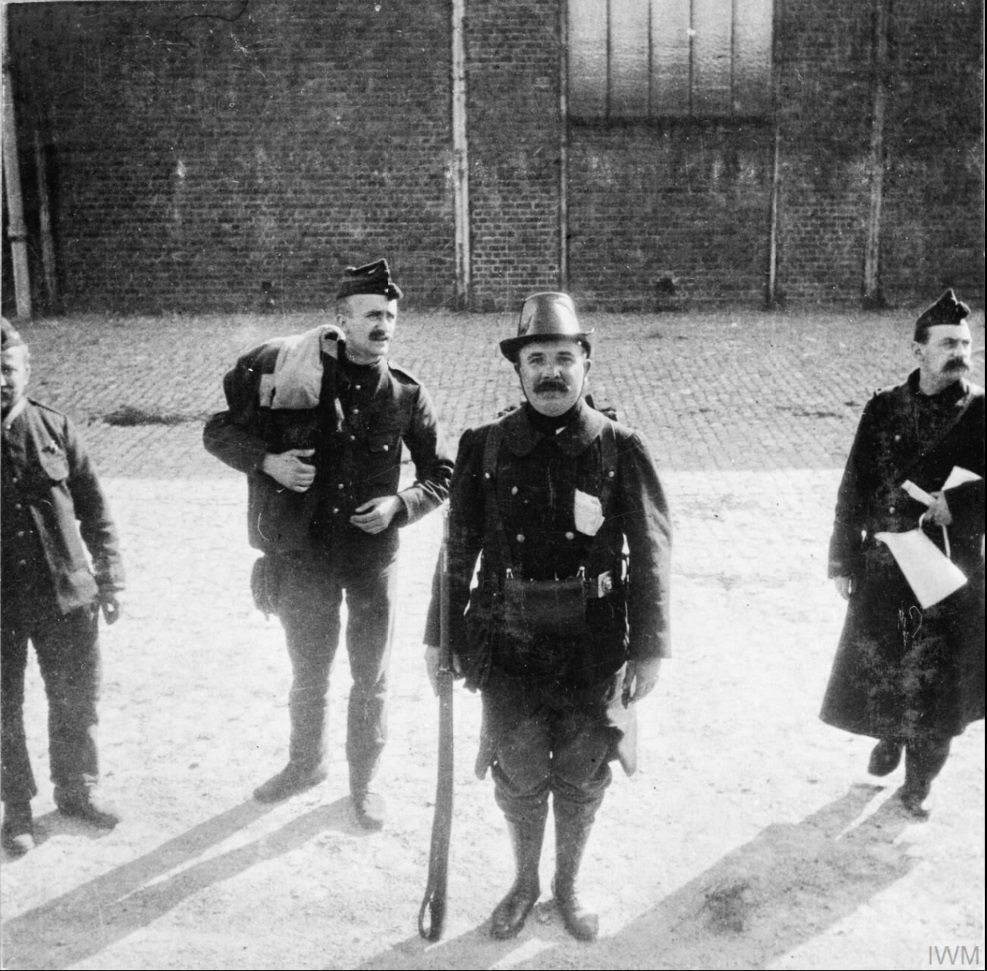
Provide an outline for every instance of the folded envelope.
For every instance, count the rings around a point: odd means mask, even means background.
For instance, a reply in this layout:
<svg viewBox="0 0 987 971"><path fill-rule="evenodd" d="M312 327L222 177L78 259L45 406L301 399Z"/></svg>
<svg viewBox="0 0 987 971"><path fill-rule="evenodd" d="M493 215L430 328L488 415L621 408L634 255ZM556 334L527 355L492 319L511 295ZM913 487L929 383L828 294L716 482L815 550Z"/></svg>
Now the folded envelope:
<svg viewBox="0 0 987 971"><path fill-rule="evenodd" d="M894 557L922 608L926 609L938 603L966 584L967 578L951 560L942 553L920 528L900 533L880 532L875 534L875 538L886 544Z"/></svg>

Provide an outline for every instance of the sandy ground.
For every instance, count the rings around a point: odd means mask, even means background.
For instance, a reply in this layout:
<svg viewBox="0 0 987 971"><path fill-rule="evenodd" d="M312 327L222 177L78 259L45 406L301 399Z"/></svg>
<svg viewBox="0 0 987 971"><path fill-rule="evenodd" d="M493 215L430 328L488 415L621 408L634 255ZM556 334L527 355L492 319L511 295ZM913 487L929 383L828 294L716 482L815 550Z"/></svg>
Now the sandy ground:
<svg viewBox="0 0 987 971"><path fill-rule="evenodd" d="M903 779L872 780L864 771L871 742L826 728L815 719L844 612L824 574L826 545L840 466L868 388L905 373L907 357L882 358L895 320L881 317L869 334L833 331L829 318L751 324L759 341L713 319L701 344L676 354L675 332L694 333L696 325L668 317L639 320L633 335L613 336L599 380L653 443L672 504L676 542L673 588L674 652L653 695L641 704L641 769L632 779L616 773L583 865L583 885L602 916L599 942L581 945L565 934L551 901L551 836L541 863L544 897L516 942L490 940L485 922L512 879L507 840L489 780L478 782L472 770L479 724L479 699L456 687L456 803L446 933L435 946L420 940L415 920L424 889L435 780L437 707L422 670L420 638L440 528L435 516L405 531L401 557L401 607L392 675L391 738L380 777L391 815L382 834L359 829L348 799L342 746L348 674L344 650L336 661L330 704L331 777L325 785L273 808L252 802L250 791L285 761L289 672L279 625L254 611L246 588L251 557L244 538L245 483L202 455L195 415L215 408L222 368L270 322L217 326L187 354L187 368L157 374L148 364L186 322L128 324L128 362L139 359L136 377L114 358L123 322L57 322L34 329L36 395L74 410L87 429L119 522L131 581L124 620L105 632L101 738L105 789L126 817L113 832L98 832L55 813L47 785L34 802L41 845L2 867L3 962L8 968L873 968L984 967L984 732L980 722L961 737L929 803L932 818L921 824L903 816L890 796ZM463 349L465 323L454 318L407 325L404 359L413 358L453 431L493 411L514 389L495 356L477 363ZM141 404L141 394L190 417L175 427L112 428L97 419L118 404ZM39 782L48 776L43 689L32 659L27 706L30 748ZM795 370L812 376L766 413L753 361L792 383ZM657 331L667 336L660 372L636 366ZM468 340L482 348L505 321L494 320ZM810 373L805 361L814 340L822 347ZM689 371L703 364L702 385Z"/></svg>

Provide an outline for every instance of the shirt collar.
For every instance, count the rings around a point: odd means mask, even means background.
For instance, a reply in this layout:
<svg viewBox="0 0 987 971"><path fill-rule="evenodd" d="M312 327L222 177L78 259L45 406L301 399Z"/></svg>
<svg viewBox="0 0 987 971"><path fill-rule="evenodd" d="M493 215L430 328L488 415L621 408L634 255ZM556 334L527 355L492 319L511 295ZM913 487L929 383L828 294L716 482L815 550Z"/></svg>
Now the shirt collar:
<svg viewBox="0 0 987 971"><path fill-rule="evenodd" d="M912 395L919 399L955 404L963 400L969 393L970 388L968 380L962 377L934 395L927 395L920 390L920 369L916 369L908 376L907 385Z"/></svg>
<svg viewBox="0 0 987 971"><path fill-rule="evenodd" d="M581 400L575 419L553 436L543 435L532 426L522 406L506 416L503 422L505 441L510 450L516 455L521 456L527 455L543 440L549 439L555 442L562 452L571 456L580 455L601 433L607 418Z"/></svg>

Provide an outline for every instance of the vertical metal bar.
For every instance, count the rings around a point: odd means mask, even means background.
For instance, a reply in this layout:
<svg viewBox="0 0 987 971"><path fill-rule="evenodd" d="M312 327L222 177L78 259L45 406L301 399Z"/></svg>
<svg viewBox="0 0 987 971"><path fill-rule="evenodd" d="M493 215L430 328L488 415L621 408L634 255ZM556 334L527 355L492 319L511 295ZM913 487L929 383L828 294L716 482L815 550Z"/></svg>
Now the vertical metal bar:
<svg viewBox="0 0 987 971"><path fill-rule="evenodd" d="M48 188L47 156L42 143L40 123L35 125L33 134L39 210L39 230L46 301L49 313L57 307L58 296L55 247L52 231L50 195Z"/></svg>
<svg viewBox="0 0 987 971"><path fill-rule="evenodd" d="M27 231L24 218L13 89L8 40L9 5L4 8L0 30L2 36L3 86L3 155L8 214L8 236L10 241L16 305L18 317L30 318L32 313L30 281L27 247Z"/></svg>
<svg viewBox="0 0 987 971"><path fill-rule="evenodd" d="M453 172L456 292L457 303L460 309L468 309L471 303L471 237L469 195L468 117L464 25L466 0L452 0L452 26L451 37Z"/></svg>
<svg viewBox="0 0 987 971"><path fill-rule="evenodd" d="M769 259L765 300L767 309L774 309L778 304L778 245L780 213L781 151L782 138L781 129L780 101L778 88L776 47L782 24L784 0L775 0L771 26L772 35L771 44L771 108L774 125L774 143L769 222Z"/></svg>
<svg viewBox="0 0 987 971"><path fill-rule="evenodd" d="M870 181L870 193L864 256L863 283L863 304L869 307L879 307L884 305L884 297L881 291L880 276L880 247L885 159L883 139L887 104L888 40L891 0L875 0L874 67L872 85L873 112L871 130L869 167Z"/></svg>
<svg viewBox="0 0 987 971"><path fill-rule="evenodd" d="M569 75L568 46L568 0L564 0L560 5L560 17L559 30L561 55L559 69L560 154L559 175L559 290L568 291L569 285L568 235L569 228L568 195L569 172L568 167L569 145L569 102L568 79Z"/></svg>

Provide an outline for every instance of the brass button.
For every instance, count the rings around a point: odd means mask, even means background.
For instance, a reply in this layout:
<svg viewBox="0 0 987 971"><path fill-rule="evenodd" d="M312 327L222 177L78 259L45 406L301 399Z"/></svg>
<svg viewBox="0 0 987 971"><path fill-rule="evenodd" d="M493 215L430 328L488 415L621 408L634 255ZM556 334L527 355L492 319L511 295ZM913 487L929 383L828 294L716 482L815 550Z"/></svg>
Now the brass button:
<svg viewBox="0 0 987 971"><path fill-rule="evenodd" d="M525 541L525 536L521 533L517 534L516 539L519 543Z"/></svg>
<svg viewBox="0 0 987 971"><path fill-rule="evenodd" d="M570 531L569 531L565 533L565 538L568 540L573 540L575 537L574 533Z"/></svg>

